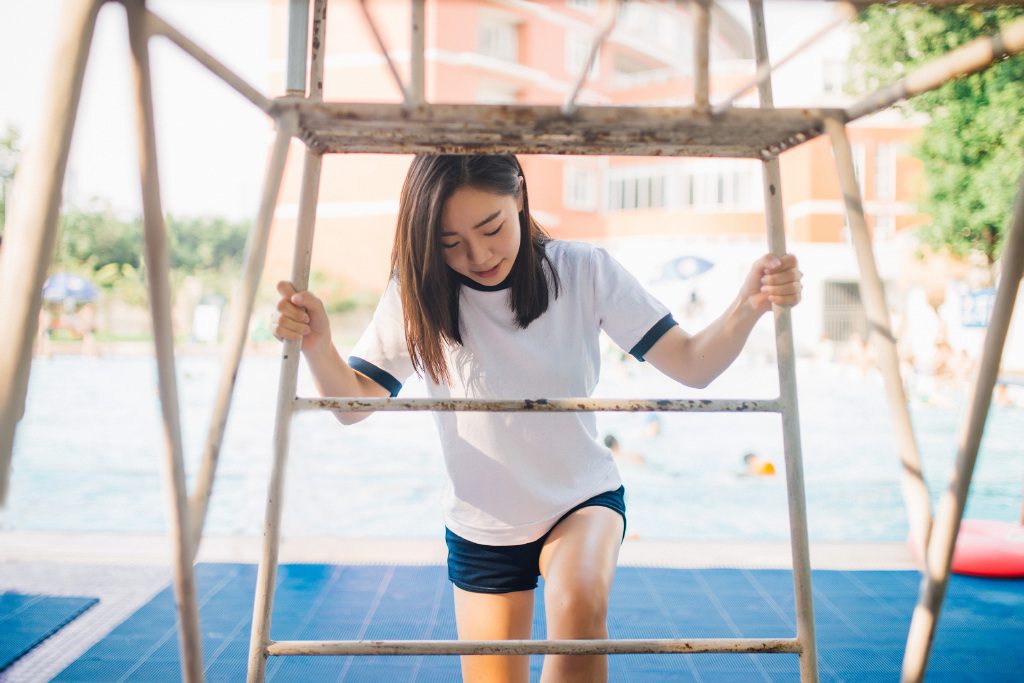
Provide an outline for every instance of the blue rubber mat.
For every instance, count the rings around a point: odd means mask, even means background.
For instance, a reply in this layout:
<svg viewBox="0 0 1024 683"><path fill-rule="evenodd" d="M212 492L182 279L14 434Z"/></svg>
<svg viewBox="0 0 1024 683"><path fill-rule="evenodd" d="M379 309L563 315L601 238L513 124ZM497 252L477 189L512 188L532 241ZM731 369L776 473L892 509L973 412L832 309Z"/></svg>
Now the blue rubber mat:
<svg viewBox="0 0 1024 683"><path fill-rule="evenodd" d="M75 597L54 597L3 592L0 596L0 672L93 605L99 601L95 598Z"/></svg>
<svg viewBox="0 0 1024 683"><path fill-rule="evenodd" d="M279 567L271 639L455 639L452 590L444 567L288 565ZM616 577L608 625L614 638L709 637L792 637L795 632L792 576L787 570L665 569L619 567ZM814 571L813 577L821 682L870 682L898 680L905 642L919 582L916 572L858 571ZM932 682L993 683L1020 681L1024 663L1024 582L955 576L950 582L927 678ZM180 681L174 600L168 587L54 679L58 681ZM254 565L202 564L197 566L207 681L244 680L256 573ZM798 681L797 655L702 654L698 655L624 655L610 657L611 681ZM335 681L459 681L459 662L455 656L407 657L277 657L269 659L267 680L288 683ZM534 637L544 638L543 595L538 590ZM539 677L542 658L532 658L533 681Z"/></svg>

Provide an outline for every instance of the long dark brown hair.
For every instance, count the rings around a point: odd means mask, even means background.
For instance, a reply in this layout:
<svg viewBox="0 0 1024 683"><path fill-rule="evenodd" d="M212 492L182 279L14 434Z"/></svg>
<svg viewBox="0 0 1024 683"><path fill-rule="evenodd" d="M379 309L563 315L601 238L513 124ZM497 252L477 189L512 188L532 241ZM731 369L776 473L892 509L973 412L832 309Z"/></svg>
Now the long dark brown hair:
<svg viewBox="0 0 1024 683"><path fill-rule="evenodd" d="M509 276L508 303L520 328L525 328L547 310L550 296L558 297L559 280L547 257L544 246L551 238L530 215L527 188L522 168L514 154L501 155L417 155L410 166L402 189L391 263L392 274L400 283L407 346L415 368L426 373L434 383L447 383L449 374L444 352L444 344L462 344L459 311L460 284L457 274L445 263L441 242L441 215L444 204L457 189L468 187L517 199L522 195L522 209L518 214L521 238L519 251Z"/></svg>

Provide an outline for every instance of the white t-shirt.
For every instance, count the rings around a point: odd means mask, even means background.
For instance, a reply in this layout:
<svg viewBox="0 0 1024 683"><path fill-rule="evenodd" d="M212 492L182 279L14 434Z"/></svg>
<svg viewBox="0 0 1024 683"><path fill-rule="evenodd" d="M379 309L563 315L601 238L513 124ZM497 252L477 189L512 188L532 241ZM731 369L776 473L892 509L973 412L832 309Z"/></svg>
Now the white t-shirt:
<svg viewBox="0 0 1024 683"><path fill-rule="evenodd" d="M450 387L426 381L430 397L508 399L590 397L600 376L599 332L602 328L616 344L639 358L675 323L666 307L650 295L631 274L603 249L583 243L551 240L545 249L561 283L558 297L550 296L548 310L523 330L517 326L502 285L488 288L464 278L459 303L462 344L446 348ZM452 532L475 543L490 545L518 545L539 539L572 507L598 494L616 489L622 484L610 450L597 443L596 416L592 413L434 412L448 472L441 499L445 524ZM405 340L399 285L393 278L384 293L370 325L352 351L351 365L396 395L402 384L414 371Z"/></svg>

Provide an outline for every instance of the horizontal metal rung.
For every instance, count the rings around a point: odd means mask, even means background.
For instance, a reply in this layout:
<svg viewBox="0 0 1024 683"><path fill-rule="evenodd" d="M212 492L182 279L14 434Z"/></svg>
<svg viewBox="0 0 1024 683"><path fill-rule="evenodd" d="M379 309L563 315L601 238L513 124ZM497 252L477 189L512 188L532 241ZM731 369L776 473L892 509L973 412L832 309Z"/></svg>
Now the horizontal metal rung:
<svg viewBox="0 0 1024 683"><path fill-rule="evenodd" d="M402 153L491 154L509 152L537 154L627 155L765 158L820 135L827 116L846 120L842 109L731 109L718 117L696 107L664 107L581 105L567 116L558 105L526 105L424 104L410 110L402 104L331 102L314 102L292 98L281 98L273 101L271 115L277 118L296 113L303 141L318 153Z"/></svg>
<svg viewBox="0 0 1024 683"><path fill-rule="evenodd" d="M603 654L739 653L801 653L803 645L795 639L627 639L623 640L513 640L479 641L458 640L412 641L391 640L383 641L280 641L269 644L266 651L269 656L314 655L333 656L346 655L468 655L501 654L505 655L560 654L594 655Z"/></svg>
<svg viewBox="0 0 1024 683"><path fill-rule="evenodd" d="M293 404L294 410L325 410L347 412L404 411L524 412L782 412L781 401L777 399L616 399L612 398L592 399L575 398L523 399L442 399L420 398L416 399L323 397L319 398L296 398Z"/></svg>

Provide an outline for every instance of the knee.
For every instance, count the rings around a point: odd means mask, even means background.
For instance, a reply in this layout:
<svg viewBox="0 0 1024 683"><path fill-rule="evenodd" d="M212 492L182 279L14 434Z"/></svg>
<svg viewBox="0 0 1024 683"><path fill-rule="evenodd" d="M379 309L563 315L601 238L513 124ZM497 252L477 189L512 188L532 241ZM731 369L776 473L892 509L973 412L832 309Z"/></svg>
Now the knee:
<svg viewBox="0 0 1024 683"><path fill-rule="evenodd" d="M549 637L573 639L607 638L607 618L610 587L599 581L588 581L581 578L577 581L571 582L567 585L549 586L545 591L545 597Z"/></svg>

